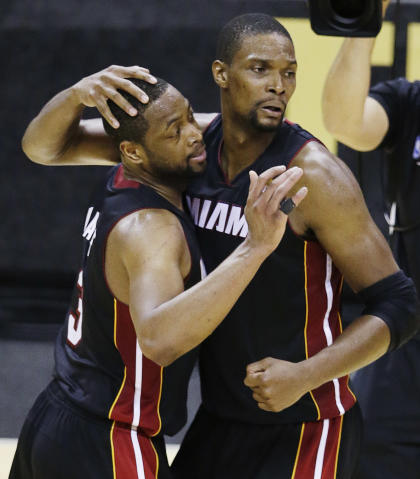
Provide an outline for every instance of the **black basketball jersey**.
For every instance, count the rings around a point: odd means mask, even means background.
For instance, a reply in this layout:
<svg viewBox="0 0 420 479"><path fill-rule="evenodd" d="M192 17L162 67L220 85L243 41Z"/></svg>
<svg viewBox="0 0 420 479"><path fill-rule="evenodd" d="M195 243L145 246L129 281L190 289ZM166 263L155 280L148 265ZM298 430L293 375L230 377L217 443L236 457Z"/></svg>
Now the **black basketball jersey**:
<svg viewBox="0 0 420 479"><path fill-rule="evenodd" d="M150 436L158 434L161 430L167 434L175 434L186 422L186 399L188 382L196 357L196 351L192 351L167 367L163 368L144 356L138 343L128 306L115 298L108 287L104 271L105 248L108 235L119 220L133 212L144 209L167 209L177 216L183 228L190 251L192 264L185 288L192 286L200 279L200 256L193 225L187 214L178 209L148 186L124 179L122 166L116 166L108 173L105 188L102 184L88 210L83 230L83 262L67 318L57 340L55 357L56 363L56 378L70 401L94 415L102 417L141 431Z"/></svg>
<svg viewBox="0 0 420 479"><path fill-rule="evenodd" d="M294 405L279 413L266 412L259 409L250 389L243 384L248 364L269 356L295 362L308 358L327 346L341 333L342 329L339 311L342 277L329 256L316 240L306 241L296 235L288 225L280 245L265 261L228 316L201 346L200 361L203 404L206 409L218 415L246 422L273 423L311 421L338 416L355 404L355 398L348 386L348 377L336 379L307 394ZM222 121L219 115L205 132L208 167L206 175L196 180L189 189L187 199L196 228L202 255L207 271L211 271L243 241L248 231L244 210L249 188L249 170L253 168L258 174L275 165L288 165L305 144L316 139L298 126L285 121L278 130L272 143L258 159L230 182L226 178L220 164L220 152L223 145Z"/></svg>

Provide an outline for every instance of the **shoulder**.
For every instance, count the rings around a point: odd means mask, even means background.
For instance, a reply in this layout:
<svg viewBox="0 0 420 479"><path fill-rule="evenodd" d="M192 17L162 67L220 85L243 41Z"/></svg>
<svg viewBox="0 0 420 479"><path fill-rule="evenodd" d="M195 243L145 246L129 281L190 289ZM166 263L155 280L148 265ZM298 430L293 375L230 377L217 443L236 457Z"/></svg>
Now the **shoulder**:
<svg viewBox="0 0 420 479"><path fill-rule="evenodd" d="M300 166L303 170L303 175L296 188L303 186L308 187L308 193L305 199L296 209L296 214L292 222L296 224L296 229L303 234L309 229L316 231L320 226L330 223L345 221L350 209L355 214L367 214L362 194L357 181L352 173L345 163L327 150L322 144L315 142L309 142L299 153L292 162L292 166Z"/></svg>
<svg viewBox="0 0 420 479"><path fill-rule="evenodd" d="M302 168L304 172L303 178L312 185L317 186L321 185L326 188L334 188L343 181L356 181L353 175L344 162L330 152L327 148L317 141L312 141L305 144L301 151L297 154L293 160L293 166L298 166Z"/></svg>
<svg viewBox="0 0 420 479"><path fill-rule="evenodd" d="M110 234L110 239L124 249L136 250L140 253L156 250L161 248L172 249L181 249L185 247L185 238L182 226L175 214L168 210L164 209L154 209L148 208L135 211L120 219L114 226Z"/></svg>

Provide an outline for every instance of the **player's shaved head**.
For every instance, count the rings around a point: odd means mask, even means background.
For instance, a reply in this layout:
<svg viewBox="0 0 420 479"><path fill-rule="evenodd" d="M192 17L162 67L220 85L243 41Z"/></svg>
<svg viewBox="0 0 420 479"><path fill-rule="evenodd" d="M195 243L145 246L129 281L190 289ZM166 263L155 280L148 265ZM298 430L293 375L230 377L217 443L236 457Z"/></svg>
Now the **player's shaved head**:
<svg viewBox="0 0 420 479"><path fill-rule="evenodd" d="M138 111L137 115L133 117L128 114L112 101L108 101L109 108L120 124L119 128L112 128L107 121L103 119L103 123L106 133L120 143L123 141L131 141L139 143L143 143L145 135L149 127L149 123L145 118L144 112L158 99L163 95L168 88L169 83L159 77L154 85L139 79L128 79L139 88L145 92L149 98L148 103L144 104L124 90L118 90L121 95Z"/></svg>
<svg viewBox="0 0 420 479"><path fill-rule="evenodd" d="M288 38L293 43L290 34L283 25L279 23L276 19L269 15L258 13L250 13L235 17L224 26L219 34L217 46L217 59L230 65L236 52L240 49L242 41L245 37L262 34L277 33Z"/></svg>

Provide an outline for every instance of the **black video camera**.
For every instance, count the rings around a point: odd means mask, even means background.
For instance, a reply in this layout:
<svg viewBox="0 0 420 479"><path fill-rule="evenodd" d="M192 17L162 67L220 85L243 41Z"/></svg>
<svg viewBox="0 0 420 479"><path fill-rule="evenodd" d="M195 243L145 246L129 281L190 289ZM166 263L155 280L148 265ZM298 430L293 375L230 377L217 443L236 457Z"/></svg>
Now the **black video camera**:
<svg viewBox="0 0 420 479"><path fill-rule="evenodd" d="M312 29L318 34L322 35L352 37L375 37L379 32L382 25L382 0L309 0L310 17Z"/></svg>

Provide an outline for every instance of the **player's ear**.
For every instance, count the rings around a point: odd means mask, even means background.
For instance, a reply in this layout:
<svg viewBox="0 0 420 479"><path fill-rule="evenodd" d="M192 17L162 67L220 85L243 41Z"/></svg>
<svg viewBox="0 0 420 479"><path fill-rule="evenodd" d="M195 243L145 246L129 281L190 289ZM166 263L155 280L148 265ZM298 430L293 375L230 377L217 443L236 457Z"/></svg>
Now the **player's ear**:
<svg viewBox="0 0 420 479"><path fill-rule="evenodd" d="M145 159L146 153L143 147L138 143L130 141L125 140L120 143L119 147L121 154L122 152L123 157L135 164L142 164Z"/></svg>
<svg viewBox="0 0 420 479"><path fill-rule="evenodd" d="M212 65L212 71L214 79L217 85L221 88L227 88L228 82L228 65L220 60L215 60Z"/></svg>

